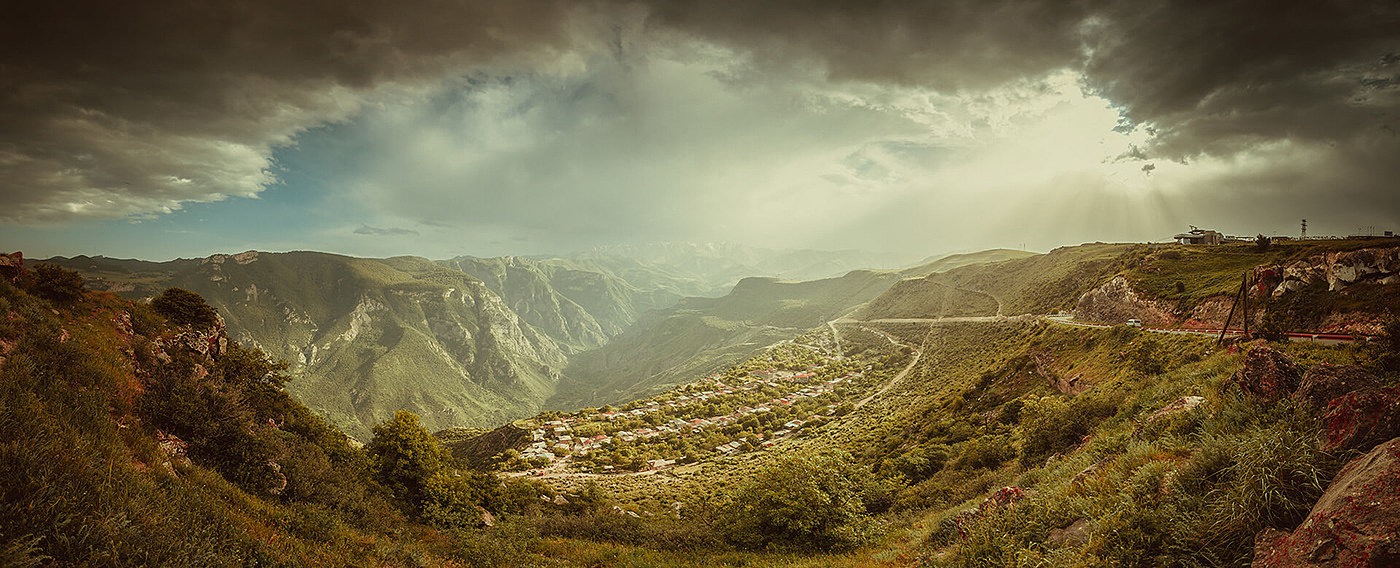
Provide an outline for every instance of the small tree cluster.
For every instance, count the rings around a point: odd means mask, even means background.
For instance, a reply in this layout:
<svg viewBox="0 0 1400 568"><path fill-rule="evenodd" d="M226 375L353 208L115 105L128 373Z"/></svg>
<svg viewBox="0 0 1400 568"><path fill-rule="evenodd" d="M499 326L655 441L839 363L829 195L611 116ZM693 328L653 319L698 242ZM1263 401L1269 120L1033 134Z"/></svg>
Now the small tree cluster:
<svg viewBox="0 0 1400 568"><path fill-rule="evenodd" d="M373 427L374 437L366 447L371 459L371 470L376 480L391 492L403 508L429 522L442 527L473 527L481 524L481 510L501 513L504 507L500 484L494 475L453 467L453 460L432 435L420 425L418 416L408 411L397 411L394 418Z"/></svg>
<svg viewBox="0 0 1400 568"><path fill-rule="evenodd" d="M217 312L214 308L208 305L202 297L195 293L179 288L171 288L164 291L150 302L152 308L176 325L203 328L215 325L219 319Z"/></svg>

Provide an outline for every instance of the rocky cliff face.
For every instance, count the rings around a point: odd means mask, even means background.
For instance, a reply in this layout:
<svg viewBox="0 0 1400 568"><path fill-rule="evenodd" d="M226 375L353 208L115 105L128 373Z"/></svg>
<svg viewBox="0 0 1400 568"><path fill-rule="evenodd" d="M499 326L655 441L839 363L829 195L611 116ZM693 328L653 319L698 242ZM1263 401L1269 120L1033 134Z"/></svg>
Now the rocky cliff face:
<svg viewBox="0 0 1400 568"><path fill-rule="evenodd" d="M1169 304L1144 297L1134 290L1126 278L1122 276L1117 276L1098 288L1085 293L1080 298L1074 311L1075 318L1082 320L1114 324L1121 324L1132 318L1139 319L1146 326L1170 326L1176 323L1177 319Z"/></svg>
<svg viewBox="0 0 1400 568"><path fill-rule="evenodd" d="M1299 295L1297 302L1310 314L1306 325L1297 324L1293 329L1323 332L1377 334L1384 310L1400 290L1400 247L1376 247L1347 251L1332 251L1278 264L1261 264L1253 269L1252 305L1286 306ZM1152 297L1135 288L1131 280L1120 275L1081 296L1074 310L1077 319L1118 325L1133 317L1150 326L1176 326L1190 328L1217 328L1224 324L1234 300L1230 295L1213 296L1187 306ZM1261 325L1263 314L1256 309L1252 314L1251 328ZM1242 314L1237 312L1232 327L1238 325ZM1182 278L1189 279L1190 274L1183 273Z"/></svg>
<svg viewBox="0 0 1400 568"><path fill-rule="evenodd" d="M1261 281L1271 285L1271 294L1276 297L1304 289L1312 285L1325 284L1330 292L1341 291L1355 284L1363 282L1373 282L1384 285L1400 284L1400 247L1368 248L1351 251L1329 252L1282 265L1267 267L1261 272Z"/></svg>

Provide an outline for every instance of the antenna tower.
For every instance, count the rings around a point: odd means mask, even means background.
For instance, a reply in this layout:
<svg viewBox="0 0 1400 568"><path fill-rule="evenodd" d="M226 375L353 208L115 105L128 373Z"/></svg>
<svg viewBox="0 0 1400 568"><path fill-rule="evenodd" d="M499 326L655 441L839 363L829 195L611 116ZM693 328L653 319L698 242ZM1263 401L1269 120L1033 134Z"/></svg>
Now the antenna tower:
<svg viewBox="0 0 1400 568"><path fill-rule="evenodd" d="M1306 240L1307 236L1307 223L1306 219L1302 219L1301 228L1301 233L1300 240Z"/></svg>

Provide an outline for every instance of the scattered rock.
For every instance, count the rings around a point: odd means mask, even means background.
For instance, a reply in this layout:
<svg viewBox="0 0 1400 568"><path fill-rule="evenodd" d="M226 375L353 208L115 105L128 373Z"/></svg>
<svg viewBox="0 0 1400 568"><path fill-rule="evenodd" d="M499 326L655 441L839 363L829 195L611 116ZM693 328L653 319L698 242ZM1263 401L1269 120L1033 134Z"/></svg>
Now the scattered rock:
<svg viewBox="0 0 1400 568"><path fill-rule="evenodd" d="M1011 510L1019 502L1030 494L1018 486L1007 486L1001 488L985 499L976 507L962 511L954 517L954 523L960 537L967 537L969 525L979 518L1004 510Z"/></svg>
<svg viewBox="0 0 1400 568"><path fill-rule="evenodd" d="M280 464L268 459L266 463L267 468L270 473L270 481L268 489L269 494L276 496L282 494L288 483L286 475L282 473Z"/></svg>
<svg viewBox="0 0 1400 568"><path fill-rule="evenodd" d="M475 505L476 509L478 512L481 523L486 527L494 527L496 521L494 516L487 510L479 505Z"/></svg>
<svg viewBox="0 0 1400 568"><path fill-rule="evenodd" d="M1301 374L1295 363L1286 355L1260 342L1250 348L1246 354L1244 367L1231 376L1231 380L1243 390L1265 401L1273 402L1291 394L1295 389Z"/></svg>
<svg viewBox="0 0 1400 568"><path fill-rule="evenodd" d="M1192 410L1205 402L1205 398L1200 396L1187 396L1179 399L1156 411L1147 417L1147 423L1153 422L1163 417Z"/></svg>
<svg viewBox="0 0 1400 568"><path fill-rule="evenodd" d="M166 457L161 466L168 475L177 476L174 465L188 466L192 464L187 456L188 444L176 436L158 430L156 434L157 447Z"/></svg>
<svg viewBox="0 0 1400 568"><path fill-rule="evenodd" d="M1082 546L1088 542L1088 536L1091 523L1088 518L1082 518L1075 521L1067 527L1054 529L1049 532L1047 541L1053 547L1078 547Z"/></svg>
<svg viewBox="0 0 1400 568"><path fill-rule="evenodd" d="M1391 567L1400 565L1400 438L1395 438L1349 462L1337 476L1300 526L1290 533L1267 528L1256 536L1253 566L1257 568L1328 567Z"/></svg>
<svg viewBox="0 0 1400 568"><path fill-rule="evenodd" d="M1303 376L1296 391L1292 395L1294 400L1304 407L1314 412L1323 411L1332 400L1357 390L1380 386L1378 379L1362 367L1354 365L1339 366L1326 363L1318 363L1308 370Z"/></svg>
<svg viewBox="0 0 1400 568"><path fill-rule="evenodd" d="M1112 461L1112 456L1108 456L1082 470L1073 477L1071 481L1072 485L1081 483L1094 475L1105 466Z"/></svg>
<svg viewBox="0 0 1400 568"><path fill-rule="evenodd" d="M1400 435L1400 387L1366 388L1349 393L1330 402L1321 419L1323 431L1319 444L1322 450L1328 452L1346 449L1365 451L1386 440Z"/></svg>

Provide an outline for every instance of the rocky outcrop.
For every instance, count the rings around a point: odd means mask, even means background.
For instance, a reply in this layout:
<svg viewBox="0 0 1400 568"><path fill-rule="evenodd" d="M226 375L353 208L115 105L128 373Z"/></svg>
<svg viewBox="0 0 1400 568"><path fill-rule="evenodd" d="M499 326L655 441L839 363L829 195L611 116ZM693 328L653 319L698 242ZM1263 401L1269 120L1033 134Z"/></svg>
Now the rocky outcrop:
<svg viewBox="0 0 1400 568"><path fill-rule="evenodd" d="M1250 348L1246 354L1244 366L1231 376L1231 381L1244 391L1265 401L1272 402L1291 395L1297 386L1300 376L1299 368L1288 356L1263 343L1259 343Z"/></svg>
<svg viewBox="0 0 1400 568"><path fill-rule="evenodd" d="M1087 543L1092 522L1086 518L1081 518L1064 528L1053 529L1048 533L1047 544L1053 547L1080 547Z"/></svg>
<svg viewBox="0 0 1400 568"><path fill-rule="evenodd" d="M1114 324L1120 324L1134 318L1149 326L1170 326L1175 324L1176 318L1169 304L1145 297L1136 292L1124 276L1117 276L1098 288L1084 294L1079 299L1074 312L1075 318L1086 321Z"/></svg>
<svg viewBox="0 0 1400 568"><path fill-rule="evenodd" d="M1253 568L1333 567L1400 567L1400 437L1389 441L1348 463L1332 482L1301 525L1290 533L1269 528L1256 537Z"/></svg>
<svg viewBox="0 0 1400 568"><path fill-rule="evenodd" d="M1321 418L1323 432L1319 444L1324 451L1350 450L1365 451L1383 441L1400 435L1400 387L1377 388L1373 387L1354 391L1332 400Z"/></svg>
<svg viewBox="0 0 1400 568"><path fill-rule="evenodd" d="M1400 283L1400 247L1368 248L1351 251L1330 252L1276 267L1280 275L1271 293L1276 297L1300 290L1313 285L1326 284L1328 291L1339 291L1359 282L1370 281L1385 284Z"/></svg>
<svg viewBox="0 0 1400 568"><path fill-rule="evenodd" d="M1318 363L1309 369L1303 376L1296 391L1292 395L1294 400L1301 406L1315 412L1325 410L1331 401L1354 391L1366 388L1379 387L1380 383L1376 376L1359 366L1353 365L1339 366L1326 363Z"/></svg>
<svg viewBox="0 0 1400 568"><path fill-rule="evenodd" d="M15 253L9 254L0 253L0 278L4 278L13 282L25 273L23 256L22 252L16 251Z"/></svg>

